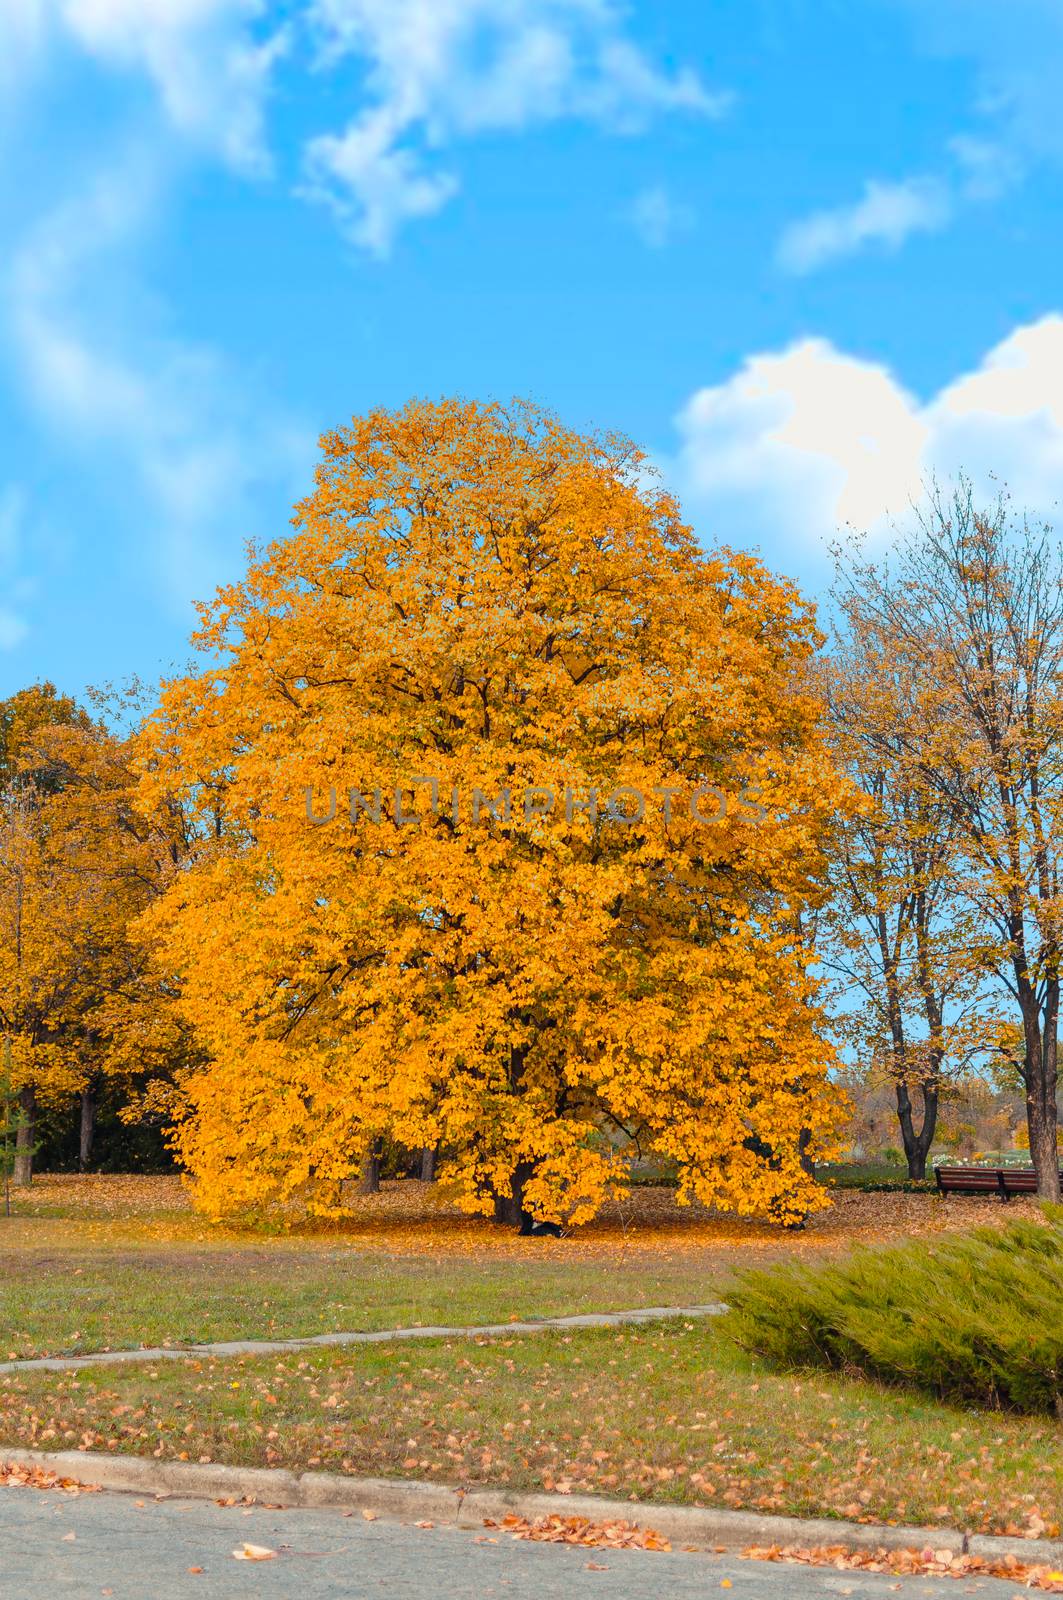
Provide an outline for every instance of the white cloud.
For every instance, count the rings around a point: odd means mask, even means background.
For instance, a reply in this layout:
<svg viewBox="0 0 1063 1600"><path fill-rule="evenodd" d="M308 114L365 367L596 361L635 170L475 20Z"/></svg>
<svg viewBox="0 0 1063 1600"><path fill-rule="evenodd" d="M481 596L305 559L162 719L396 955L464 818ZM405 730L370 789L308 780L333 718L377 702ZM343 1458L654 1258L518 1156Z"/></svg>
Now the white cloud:
<svg viewBox="0 0 1063 1600"><path fill-rule="evenodd" d="M859 202L819 212L789 225L779 241L778 263L789 273L807 273L875 244L896 251L912 233L937 231L950 220L953 203L946 183L927 176L894 183L868 181Z"/></svg>
<svg viewBox="0 0 1063 1600"><path fill-rule="evenodd" d="M0 573L6 573L13 568L21 546L22 530L26 512L26 493L19 485L9 484L0 493Z"/></svg>
<svg viewBox="0 0 1063 1600"><path fill-rule="evenodd" d="M6 288L9 331L23 380L40 414L81 457L81 471L93 475L114 505L119 528L136 539L137 555L155 574L174 610L181 612L191 598L204 598L225 575L246 539L261 532L251 520L255 494L266 484L286 503L310 456L310 438L292 428L266 401L254 404L212 351L157 334L127 308L121 334L110 334L100 313L104 288L139 221L145 200L142 169L135 162L113 171L78 201L57 209L15 255Z"/></svg>
<svg viewBox="0 0 1063 1600"><path fill-rule="evenodd" d="M386 255L399 228L405 221L439 212L460 187L456 176L448 172L425 173L415 152L395 147L394 140L401 127L384 107L364 116L342 135L320 135L311 142L307 153L308 197L326 201L344 223L352 238L378 256Z"/></svg>
<svg viewBox="0 0 1063 1600"><path fill-rule="evenodd" d="M357 243L384 255L404 220L439 210L457 191L457 175L434 164L434 153L458 141L486 132L509 132L563 118L584 119L623 133L637 130L656 112L682 111L715 116L725 109L726 97L709 92L689 68L671 74L660 69L624 35L620 10L608 0L400 0L310 0L309 17L318 38L322 67L350 57L362 62L369 101L340 133L322 133L306 147L307 192L331 205Z"/></svg>
<svg viewBox="0 0 1063 1600"><path fill-rule="evenodd" d="M353 113L344 126L325 128L306 140L301 193L329 205L357 243L384 255L404 221L436 212L456 194L460 182L438 152L480 134L513 132L560 119L580 119L623 133L638 131L656 113L683 112L717 117L730 97L708 91L692 68L665 71L629 38L620 0L296 0L281 9L273 0L0 0L0 86L14 99L31 63L44 64L49 42L61 38L113 73L145 78L153 85L167 125L178 137L211 150L238 168L261 172L269 163L265 110L277 59L290 54L293 70L305 68L307 49L319 74L330 74L329 98L336 100L339 82L353 82Z"/></svg>
<svg viewBox="0 0 1063 1600"><path fill-rule="evenodd" d="M940 174L888 184L870 182L856 204L826 210L792 224L784 233L779 248L779 263L792 272L806 272L877 242L895 250L913 233L940 230L967 203L997 200L1022 181L1034 160L1063 161L1063 106L1058 89L1063 76L1063 9L1057 0L1012 0L1005 11L999 0L893 0L896 5L912 14L917 42L942 57L967 58L974 67L976 90L971 108L976 132L962 131L948 141Z"/></svg>
<svg viewBox="0 0 1063 1600"><path fill-rule="evenodd" d="M973 371L960 375L924 403L904 388L888 368L847 355L824 340L805 340L778 352L753 356L730 380L694 393L677 418L680 447L666 469L682 498L711 536L725 539L737 528L746 540L813 550L845 525L876 532L905 515L930 475L965 471L983 493L992 493L992 479L1007 481L1018 502L1049 516L1063 495L1063 316L1053 315L1018 329L992 350Z"/></svg>
<svg viewBox="0 0 1063 1600"><path fill-rule="evenodd" d="M29 633L29 625L21 610L14 609L28 597L28 586L25 580L18 580L17 573L22 550L27 512L27 499L24 489L13 482L0 490L0 651L12 650L22 643Z"/></svg>
<svg viewBox="0 0 1063 1600"><path fill-rule="evenodd" d="M3 25L4 55L6 62L10 65L13 59L23 59L40 46L44 30L46 0L0 0L0 21Z"/></svg>
<svg viewBox="0 0 1063 1600"><path fill-rule="evenodd" d="M264 29L265 0L0 0L0 24L10 72L15 61L27 68L34 58L40 58L51 35L66 39L98 63L120 73L145 75L154 85L166 119L180 135L216 150L234 166L255 170L266 164L262 117L271 66L287 39L284 29Z"/></svg>
<svg viewBox="0 0 1063 1600"><path fill-rule="evenodd" d="M1035 511L1050 515L1063 496L1063 316L1055 314L1018 329L988 354L979 368L946 386L927 409L934 435L934 460L943 470L953 472L962 467L976 477L991 472L1008 483L1017 498Z"/></svg>
<svg viewBox="0 0 1063 1600"><path fill-rule="evenodd" d="M991 201L999 198L1019 182L1023 174L1022 164L1015 152L1002 143L961 134L949 141L949 150L960 171L962 195L966 200Z"/></svg>
<svg viewBox="0 0 1063 1600"><path fill-rule="evenodd" d="M29 634L29 627L24 617L4 605L0 605L0 651L12 651L25 641Z"/></svg>
<svg viewBox="0 0 1063 1600"><path fill-rule="evenodd" d="M993 129L994 142L1003 142L1015 155L1063 159L1063 103L1059 94L1063 73L1063 11L1058 0L1010 0L1005 8L999 0L894 0L896 4L911 14L917 39L932 52L943 57L969 59L977 77L976 114Z"/></svg>
<svg viewBox="0 0 1063 1600"><path fill-rule="evenodd" d="M642 190L636 197L628 214L637 234L649 249L664 249L680 234L689 230L695 220L691 207L675 200L662 185L653 185Z"/></svg>

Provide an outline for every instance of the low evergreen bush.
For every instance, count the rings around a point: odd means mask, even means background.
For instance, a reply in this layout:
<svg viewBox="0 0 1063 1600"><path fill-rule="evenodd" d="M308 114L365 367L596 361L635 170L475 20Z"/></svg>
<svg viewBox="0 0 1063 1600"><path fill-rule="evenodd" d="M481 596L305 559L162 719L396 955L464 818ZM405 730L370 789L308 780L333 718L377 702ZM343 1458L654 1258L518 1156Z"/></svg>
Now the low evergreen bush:
<svg viewBox="0 0 1063 1600"><path fill-rule="evenodd" d="M1063 1208L1045 1208L1045 1222L1025 1221L881 1249L861 1248L841 1262L810 1269L806 1262L744 1273L727 1296L731 1309L719 1326L734 1343L778 1366L793 1368L827 1367L844 1373L920 1388L942 1399L1063 1417Z"/></svg>
<svg viewBox="0 0 1063 1600"><path fill-rule="evenodd" d="M883 1160L870 1161L829 1163L816 1164L816 1178L832 1187L869 1193L882 1192L900 1192L923 1193L935 1187L932 1171L927 1179L915 1180L908 1178L904 1167L891 1164Z"/></svg>

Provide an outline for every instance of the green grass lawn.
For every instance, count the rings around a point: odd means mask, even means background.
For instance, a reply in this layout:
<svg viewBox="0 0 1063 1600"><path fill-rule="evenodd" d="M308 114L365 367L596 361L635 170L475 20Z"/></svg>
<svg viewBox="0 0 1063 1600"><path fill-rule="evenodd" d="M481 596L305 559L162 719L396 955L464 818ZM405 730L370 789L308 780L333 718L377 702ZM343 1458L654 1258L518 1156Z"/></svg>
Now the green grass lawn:
<svg viewBox="0 0 1063 1600"><path fill-rule="evenodd" d="M821 1259L859 1241L872 1243L1005 1218L999 1204L982 1200L940 1202L935 1197L838 1191L833 1208L814 1217L805 1232L788 1233L765 1223L682 1210L671 1190L637 1189L628 1203L562 1241L522 1239L481 1219L459 1216L419 1184L390 1184L382 1194L357 1201L349 1222L330 1228L311 1225L282 1237L210 1226L192 1212L178 1181L172 1178L66 1177L41 1180L16 1197L16 1215L0 1219L0 1359L239 1338L299 1337L334 1331L439 1324L455 1325L658 1305L689 1305L723 1297L734 1269L791 1257ZM1006 1211L1014 1216L1026 1202L1016 1201Z"/></svg>
<svg viewBox="0 0 1063 1600"><path fill-rule="evenodd" d="M0 1219L0 1359L243 1338L302 1337L325 1332L439 1324L465 1325L643 1306L697 1303L715 1298L738 1252L697 1243L687 1250L668 1237L656 1247L628 1249L627 1223L601 1241L518 1240L513 1233L438 1207L419 1185L398 1185L362 1204L349 1229L310 1227L286 1237L211 1227L194 1215L177 1181L163 1178L45 1178L16 1196L16 1215ZM653 1196L638 1200L644 1220Z"/></svg>
<svg viewBox="0 0 1063 1600"><path fill-rule="evenodd" d="M334 1331L433 1325L475 1325L532 1317L635 1307L701 1303L716 1298L727 1267L672 1260L604 1263L543 1257L540 1241L527 1241L525 1259L471 1259L454 1256L389 1256L340 1249L238 1248L88 1251L0 1253L0 1360L18 1357L245 1338L299 1337Z"/></svg>
<svg viewBox="0 0 1063 1600"><path fill-rule="evenodd" d="M736 1352L715 1326L692 1322L631 1330L376 1346L265 1358L93 1369L75 1375L19 1374L0 1377L0 1444L114 1450L156 1457L417 1477L466 1484L492 1484L766 1510L1024 1532L1056 1524L1063 1499L1063 1434L1057 1424L968 1411L841 1377L779 1374Z"/></svg>

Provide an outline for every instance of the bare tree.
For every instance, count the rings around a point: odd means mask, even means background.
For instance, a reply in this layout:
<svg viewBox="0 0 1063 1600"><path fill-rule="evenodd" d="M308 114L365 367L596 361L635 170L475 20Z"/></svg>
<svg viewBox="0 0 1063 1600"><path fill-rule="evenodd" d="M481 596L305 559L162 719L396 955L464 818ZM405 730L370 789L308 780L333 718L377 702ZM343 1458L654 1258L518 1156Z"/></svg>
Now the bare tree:
<svg viewBox="0 0 1063 1600"><path fill-rule="evenodd" d="M820 919L819 945L834 984L840 1032L867 1076L887 1081L892 1088L910 1178L922 1179L935 1135L941 1091L949 1075L962 1071L985 1040L985 1018L979 975L971 957L970 913L953 871L960 836L955 809L909 760L904 725L913 687L896 653L882 654L855 617L838 636L830 665L827 694L836 758L862 797L862 807L838 823L831 863L832 894Z"/></svg>
<svg viewBox="0 0 1063 1600"><path fill-rule="evenodd" d="M882 659L899 663L911 687L910 703L897 727L906 766L947 811L958 840L950 871L979 922L969 953L974 966L1003 983L1016 1001L1024 1032L1022 1067L1031 1150L1040 1196L1058 1201L1060 1188L1057 1142L1057 1051L1060 993L1060 867L1063 821L1063 557L1048 531L1013 513L1006 495L987 511L976 507L970 484L963 480L948 494L935 487L889 566L879 566L854 553L843 559L841 601L849 618Z"/></svg>

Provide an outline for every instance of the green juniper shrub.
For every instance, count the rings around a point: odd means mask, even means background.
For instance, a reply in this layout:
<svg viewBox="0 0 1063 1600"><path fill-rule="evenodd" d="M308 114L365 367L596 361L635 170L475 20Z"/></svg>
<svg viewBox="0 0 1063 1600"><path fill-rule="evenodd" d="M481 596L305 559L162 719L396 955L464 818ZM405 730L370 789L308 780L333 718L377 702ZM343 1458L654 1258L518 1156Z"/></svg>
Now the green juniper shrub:
<svg viewBox="0 0 1063 1600"><path fill-rule="evenodd" d="M1018 1220L1001 1229L986 1228L883 1249L861 1248L841 1262L810 1269L804 1262L744 1273L728 1293L729 1312L721 1321L721 1330L741 1348L786 1369L824 1367L865 1378L917 1387L942 1399L1029 1412L1063 1412L1063 1208L1045 1207L1045 1222Z"/></svg>

